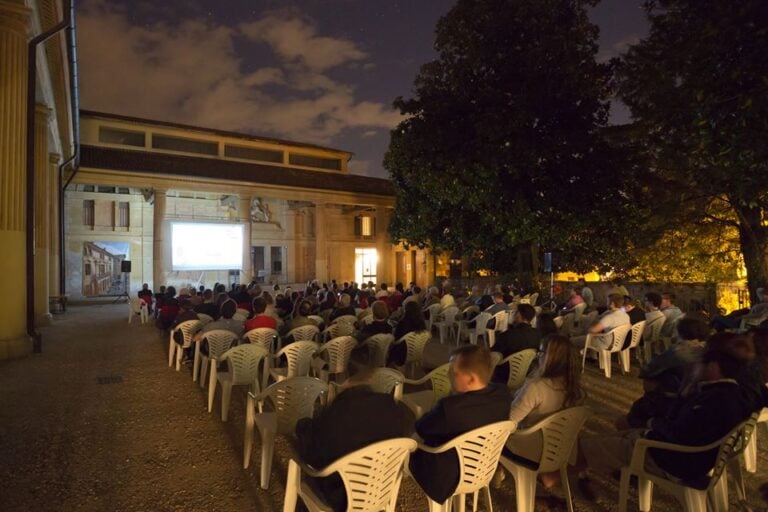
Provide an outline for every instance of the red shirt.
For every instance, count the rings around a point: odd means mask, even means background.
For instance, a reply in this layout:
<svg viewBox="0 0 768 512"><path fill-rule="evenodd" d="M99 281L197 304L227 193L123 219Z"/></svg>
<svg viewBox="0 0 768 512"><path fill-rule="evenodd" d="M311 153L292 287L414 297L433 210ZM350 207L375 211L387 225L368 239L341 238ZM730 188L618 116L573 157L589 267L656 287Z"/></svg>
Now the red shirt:
<svg viewBox="0 0 768 512"><path fill-rule="evenodd" d="M264 328L277 329L277 322L275 318L268 315L260 314L250 319L245 321L245 332L258 328Z"/></svg>

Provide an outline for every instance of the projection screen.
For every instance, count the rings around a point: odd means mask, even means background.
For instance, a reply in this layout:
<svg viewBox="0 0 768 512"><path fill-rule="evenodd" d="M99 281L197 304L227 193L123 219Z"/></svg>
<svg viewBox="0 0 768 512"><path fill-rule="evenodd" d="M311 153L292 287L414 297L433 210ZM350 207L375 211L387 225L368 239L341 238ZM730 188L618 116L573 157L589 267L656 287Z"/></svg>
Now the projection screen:
<svg viewBox="0 0 768 512"><path fill-rule="evenodd" d="M238 224L171 222L172 266L173 271L210 270L229 270L242 268L243 242L244 225Z"/></svg>

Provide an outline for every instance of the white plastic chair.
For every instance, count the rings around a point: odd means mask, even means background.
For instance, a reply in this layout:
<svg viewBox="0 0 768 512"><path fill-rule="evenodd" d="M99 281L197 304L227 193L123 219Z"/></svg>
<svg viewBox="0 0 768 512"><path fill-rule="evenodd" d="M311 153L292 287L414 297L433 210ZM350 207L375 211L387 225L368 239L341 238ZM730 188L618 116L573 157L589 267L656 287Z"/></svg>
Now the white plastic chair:
<svg viewBox="0 0 768 512"><path fill-rule="evenodd" d="M649 323L646 321L645 331L643 333L643 352L644 356L643 361L646 365L649 363L655 354L655 347L659 344L661 337L661 332L666 320L666 316L661 316Z"/></svg>
<svg viewBox="0 0 768 512"><path fill-rule="evenodd" d="M324 342L326 342L331 339L344 336L351 336L355 330L354 324L349 322L344 321L331 324L321 333L320 339Z"/></svg>
<svg viewBox="0 0 768 512"><path fill-rule="evenodd" d="M369 385L374 392L386 394L392 394L395 401L401 401L403 397L403 385L405 378L402 373L394 369L388 368L376 368L372 373L369 380ZM339 394L342 385L330 381L328 393L328 403L331 403L335 397Z"/></svg>
<svg viewBox="0 0 768 512"><path fill-rule="evenodd" d="M582 367L582 373L585 367L587 351L591 350L598 353L600 369L603 369L607 378L611 378L611 353L620 352L627 335L631 328L631 324L626 324L613 328L610 332L599 334L587 334L586 342L583 350Z"/></svg>
<svg viewBox="0 0 768 512"><path fill-rule="evenodd" d="M272 341L278 336L278 332L274 329L263 327L250 330L244 334L243 339L252 344L261 346L271 353L275 350Z"/></svg>
<svg viewBox="0 0 768 512"><path fill-rule="evenodd" d="M419 386L424 384L429 381L432 384L430 389L404 394L401 401L412 411L417 419L421 417L426 411L430 410L439 399L449 395L451 392L451 384L448 374L451 363L446 363L430 372L426 375L419 379L404 379L404 383L410 385Z"/></svg>
<svg viewBox="0 0 768 512"><path fill-rule="evenodd" d="M510 438L533 436L541 436L543 440L540 460L532 461L519 456L501 454L500 463L513 476L515 483L516 511L521 512L533 512L538 474L559 471L564 494L569 512L574 512L567 471L568 462L577 440L578 434L590 413L586 407L581 406L566 409L550 415L527 429L515 431Z"/></svg>
<svg viewBox="0 0 768 512"><path fill-rule="evenodd" d="M198 313L198 318L201 323L203 326L213 321L213 317L203 313Z"/></svg>
<svg viewBox="0 0 768 512"><path fill-rule="evenodd" d="M427 330L431 332L432 326L440 312L442 306L438 303L429 306L423 310L426 314L425 322Z"/></svg>
<svg viewBox="0 0 768 512"><path fill-rule="evenodd" d="M327 385L318 379L306 376L287 379L273 384L259 394L249 392L247 400L244 441L244 469L249 466L253 443L254 427L258 429L261 440L261 455L260 484L263 489L267 489L269 485L274 447L274 439L277 434L293 436L299 418L313 417L316 404L321 395L327 392ZM268 401L272 409L265 411L264 404Z"/></svg>
<svg viewBox="0 0 768 512"><path fill-rule="evenodd" d="M309 315L308 317L318 328L322 325L324 325L325 321L322 316L316 315Z"/></svg>
<svg viewBox="0 0 768 512"><path fill-rule="evenodd" d="M209 357L199 351L202 340L207 340L209 347L209 354L211 353L210 348L212 344L216 347L216 351L217 357L221 355L234 345L237 340L236 335L230 331L221 329L206 331L200 341L195 343L195 348L193 366L193 382L197 382L201 368L202 372L200 383L202 388L204 384ZM217 351L221 347L226 347L223 352Z"/></svg>
<svg viewBox="0 0 768 512"><path fill-rule="evenodd" d="M620 357L623 373L630 373L631 350L637 348L642 338L644 330L645 332L646 321L641 321L631 326L631 341L627 348L621 351Z"/></svg>
<svg viewBox="0 0 768 512"><path fill-rule="evenodd" d="M201 327L199 320L189 320L181 323L175 328L170 331L169 340L169 359L168 363L169 367L173 366L174 358L176 361L176 371L180 371L182 357L184 349L191 347L194 335ZM182 344L178 344L175 342L174 335L177 332L181 332L183 336L183 340Z"/></svg>
<svg viewBox="0 0 768 512"><path fill-rule="evenodd" d="M354 327L358 320L357 316L353 315L343 315L336 318L332 321L333 324L343 322L347 323L352 324L354 330Z"/></svg>
<svg viewBox="0 0 768 512"><path fill-rule="evenodd" d="M287 363L287 367L274 367L269 370L269 374L274 380L278 382L288 378L309 375L313 355L319 349L319 345L313 341L297 341L282 348L273 358L278 365L282 356L286 357ZM266 386L267 380L265 377L264 386Z"/></svg>
<svg viewBox="0 0 768 512"><path fill-rule="evenodd" d="M503 332L507 330L507 324L509 315L506 310L494 314L492 318L495 319L494 328L490 329L486 327L486 335L488 343L489 348L492 348L495 344L495 336L496 332Z"/></svg>
<svg viewBox="0 0 768 512"><path fill-rule="evenodd" d="M372 364L378 367L382 367L386 366L387 358L390 346L394 341L394 335L390 334L376 334L363 341L364 345L368 346L372 356Z"/></svg>
<svg viewBox="0 0 768 512"><path fill-rule="evenodd" d="M247 309L241 308L237 308L235 313L232 317L237 320L244 321L249 317L250 313Z"/></svg>
<svg viewBox="0 0 768 512"><path fill-rule="evenodd" d="M535 293L530 294L529 299L529 304L535 307L538 301L539 293L537 292L533 292Z"/></svg>
<svg viewBox="0 0 768 512"><path fill-rule="evenodd" d="M297 327L288 332L284 338L291 338L295 341L314 341L318 340L320 332L319 328L314 325L306 325L304 326ZM278 350L281 348L279 345Z"/></svg>
<svg viewBox="0 0 768 512"><path fill-rule="evenodd" d="M431 333L428 329L424 331L415 331L407 334L398 341L399 343L406 342L407 352L406 359L404 365L404 369L411 368L411 376L415 375L415 367L421 365L423 358L423 353L426 345L431 338Z"/></svg>
<svg viewBox="0 0 768 512"><path fill-rule="evenodd" d="M450 342L450 334L453 333L455 337L458 337L458 324L455 317L459 314L459 309L455 306L449 306L441 313L437 321L433 322L433 326L436 326L438 330L441 344L444 344L446 339L446 334L448 335L447 338Z"/></svg>
<svg viewBox="0 0 768 512"><path fill-rule="evenodd" d="M643 512L648 512L651 508L653 485L658 486L670 493L678 500L685 512L707 512L708 493L712 500L712 509L719 512L728 510L727 478L726 466L732 457L733 452L748 442L746 428L749 423L754 424L754 417L736 427L724 437L706 446L686 446L639 438L635 443L630 464L621 469L619 504L619 512L626 512L629 493L629 483L631 475L636 475L638 480L639 509ZM714 466L707 477L702 479L695 488L646 471L645 462L648 448L656 448L681 453L698 453L719 449Z"/></svg>
<svg viewBox="0 0 768 512"><path fill-rule="evenodd" d="M315 353L315 358L313 361L313 367L316 374L323 381L328 382L330 376L346 375L348 366L352 351L357 345L357 340L351 336L341 336L332 339L321 346Z"/></svg>
<svg viewBox="0 0 768 512"><path fill-rule="evenodd" d="M408 438L395 438L376 443L346 455L325 467L317 470L292 459L289 460L285 498L283 512L294 512L299 496L311 512L332 510L321 499L310 486L301 481L301 472L316 478L325 477L338 473L343 481L347 495L348 511L363 512L394 512L405 464L408 454L416 449L416 442Z"/></svg>
<svg viewBox="0 0 768 512"><path fill-rule="evenodd" d="M478 344L478 338L486 336L488 331L487 324L492 317L491 313L484 312L480 312L475 318L476 323L474 328L468 330L469 338L471 344Z"/></svg>
<svg viewBox="0 0 768 512"><path fill-rule="evenodd" d="M426 446L420 444L418 449L428 453L437 454L455 450L458 456L460 470L459 483L452 496L441 505L428 498L430 512L450 512L454 498L458 499L460 510L464 511L464 502L466 494L474 494L473 510L477 512L478 494L481 490L485 492L490 512L493 510L489 486L491 480L497 468L502 450L507 439L514 429L514 423L508 420L480 427L455 438L439 447L434 448Z"/></svg>
<svg viewBox="0 0 768 512"><path fill-rule="evenodd" d="M148 319L148 305L142 299L138 298L132 298L129 302L128 323L130 324L134 316L138 315L140 316L141 324L147 323Z"/></svg>
<svg viewBox="0 0 768 512"><path fill-rule="evenodd" d="M744 453L745 470L750 473L755 473L757 469L757 426L755 428ZM766 425L768 422L768 408L763 408L760 412L756 420L756 423Z"/></svg>
<svg viewBox="0 0 768 512"><path fill-rule="evenodd" d="M507 385L510 389L515 390L523 386L532 362L537 358L537 351L532 349L526 349L512 354L500 362L499 365L507 364L509 367L509 376L507 381Z"/></svg>
<svg viewBox="0 0 768 512"><path fill-rule="evenodd" d="M269 354L264 348L256 345L245 344L230 349L221 356L220 362L226 361L229 371L219 373L214 366L211 372L211 384L209 388L209 413L211 412L216 388L216 381L222 386L222 406L221 415L222 421L227 421L231 395L232 387L238 385L248 385L251 392L258 393L260 389L259 378L259 365L263 366L262 372L266 373L269 368Z"/></svg>
<svg viewBox="0 0 768 512"><path fill-rule="evenodd" d="M208 368L211 367L211 375L214 375L209 384L215 385L216 379L214 373L221 357L225 353L231 348L236 337L231 331L223 330L212 330L205 333L203 339L207 339L208 347L208 356L199 351L200 342L196 346L196 357L200 362L200 372L199 381L200 387L204 387L207 381L208 375Z"/></svg>
<svg viewBox="0 0 768 512"><path fill-rule="evenodd" d="M464 337L464 335L468 333L468 325L472 320L468 319L474 315L479 314L480 310L477 305L470 305L461 311L462 318L457 321L458 325L457 330L457 346Z"/></svg>

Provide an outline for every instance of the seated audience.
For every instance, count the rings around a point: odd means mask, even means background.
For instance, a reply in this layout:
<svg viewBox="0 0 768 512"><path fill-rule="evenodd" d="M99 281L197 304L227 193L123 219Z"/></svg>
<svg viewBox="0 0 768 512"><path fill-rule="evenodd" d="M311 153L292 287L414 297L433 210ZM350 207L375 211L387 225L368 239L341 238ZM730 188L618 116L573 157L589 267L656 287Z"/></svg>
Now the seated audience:
<svg viewBox="0 0 768 512"><path fill-rule="evenodd" d="M312 306L310 302L306 300L303 300L298 303L296 310L292 319L284 324L281 335L284 335L296 328L308 325L317 326L310 318ZM288 340L284 340L284 345L287 344Z"/></svg>
<svg viewBox="0 0 768 512"><path fill-rule="evenodd" d="M199 319L197 313L193 310L191 302L189 299L184 299L179 302L179 311L171 327L174 329L182 323L186 321L195 320ZM176 331L174 334L174 341L180 345L184 343L184 334L180 331ZM185 351L185 358L189 358L191 355L191 347L188 347Z"/></svg>
<svg viewBox="0 0 768 512"><path fill-rule="evenodd" d="M624 300L624 310L627 314L632 325L633 325L646 320L646 315L644 311L638 307L631 297L625 295ZM631 330L627 334L622 348L624 349L630 346L632 339L632 333Z"/></svg>
<svg viewBox="0 0 768 512"><path fill-rule="evenodd" d="M351 304L351 297L347 294L342 294L339 301L334 308L329 317L329 319L331 322L337 318L343 316L351 315L352 316L356 316L355 309Z"/></svg>
<svg viewBox="0 0 768 512"><path fill-rule="evenodd" d="M171 327L179 311L179 303L176 297L176 289L172 286L166 287L166 292L162 299L159 311L157 324L160 329L166 330Z"/></svg>
<svg viewBox="0 0 768 512"><path fill-rule="evenodd" d="M674 321L683 315L683 313L680 308L673 304L675 297L674 293L665 292L661 294L662 298L660 310L665 316L666 320L662 328L661 335L665 337L671 337L675 334L674 329Z"/></svg>
<svg viewBox="0 0 768 512"><path fill-rule="evenodd" d="M401 406L397 404L391 395L374 392L369 385L372 368L365 367L352 376L342 385L343 389L332 402L313 417L300 419L296 425L297 450L302 461L318 469L322 468L347 454L380 441L400 437L408 437L411 432L408 415ZM317 487L334 511L347 511L346 493L341 478L336 474L315 481Z"/></svg>
<svg viewBox="0 0 768 512"><path fill-rule="evenodd" d="M746 319L747 320L753 319L757 320L764 319L768 313L768 294L764 292L764 288L758 288L756 294L759 302L749 310L740 310L725 316L717 316L712 319L712 326L721 333L726 329L737 329L741 326L741 322Z"/></svg>
<svg viewBox="0 0 768 512"><path fill-rule="evenodd" d="M481 345L465 345L455 350L450 360L451 368L450 374L453 394L438 401L436 405L416 422L416 431L426 445L432 447L437 447L464 433L488 424L508 419L511 399L510 392L505 386L489 382L492 372L490 351ZM418 450L410 457L410 471L417 482L431 499L441 504L452 495L458 484L460 474L459 459L454 449L441 454L431 454Z"/></svg>
<svg viewBox="0 0 768 512"><path fill-rule="evenodd" d="M610 294L608 300L608 310L599 317L594 324L587 329L587 333L596 334L607 333L616 327L623 325L630 324L629 316L623 310L624 300L624 296L616 294ZM586 341L586 336L571 337L572 344L580 348L584 348Z"/></svg>
<svg viewBox="0 0 768 512"><path fill-rule="evenodd" d="M267 305L266 300L262 297L257 297L253 299L252 304L253 316L249 319L245 321L245 332L258 328L264 328L277 329L277 320L272 316L265 313Z"/></svg>
<svg viewBox="0 0 768 512"><path fill-rule="evenodd" d="M361 342L377 334L392 334L392 327L388 324L389 312L386 304L382 301L377 301L373 303L372 308L373 321L368 324L363 326L356 336L357 340Z"/></svg>
<svg viewBox="0 0 768 512"><path fill-rule="evenodd" d="M381 283L380 288L378 292L376 292L375 297L376 299L380 299L389 297L390 294L388 290L388 285L385 283Z"/></svg>
<svg viewBox="0 0 768 512"><path fill-rule="evenodd" d="M401 366L405 363L407 352L407 346L405 342L401 341L404 336L412 332L423 331L427 329L421 309L416 302L411 302L406 305L403 316L396 326L394 332L395 342L391 346L388 358L388 364L391 363Z"/></svg>
<svg viewBox="0 0 768 512"><path fill-rule="evenodd" d="M243 337L244 329L244 322L233 318L237 310L237 303L232 299L227 299L221 304L220 318L212 322L207 323L195 337L198 340L204 338L204 333L213 330L227 330L235 334L238 340Z"/></svg>
<svg viewBox="0 0 768 512"><path fill-rule="evenodd" d="M535 311L534 307L528 304L519 304L514 317L514 323L506 331L496 333L496 341L491 350L500 353L505 358L517 352L527 349L538 350L542 336L541 332L537 329L531 326L531 322L535 317ZM506 383L509 376L509 364L497 366L493 374L493 382Z"/></svg>
<svg viewBox="0 0 768 512"><path fill-rule="evenodd" d="M202 303L194 307L195 312L199 314L205 314L209 316L214 319L217 319L219 314L219 307L214 303L213 298L213 291L210 289L205 289L202 294Z"/></svg>

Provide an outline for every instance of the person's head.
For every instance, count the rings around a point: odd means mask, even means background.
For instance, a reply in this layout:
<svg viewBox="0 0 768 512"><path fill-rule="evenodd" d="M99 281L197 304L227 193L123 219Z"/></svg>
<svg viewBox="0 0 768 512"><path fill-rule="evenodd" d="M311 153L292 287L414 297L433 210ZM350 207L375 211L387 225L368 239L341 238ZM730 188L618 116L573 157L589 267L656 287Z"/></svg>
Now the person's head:
<svg viewBox="0 0 768 512"><path fill-rule="evenodd" d="M383 321L387 319L389 315L389 310L386 303L382 301L375 301L372 305L372 312L374 319L379 321Z"/></svg>
<svg viewBox="0 0 768 512"><path fill-rule="evenodd" d="M517 311L514 319L515 323L529 323L535 318L536 314L535 308L529 304L519 304L517 307Z"/></svg>
<svg viewBox="0 0 768 512"><path fill-rule="evenodd" d="M202 297L204 302L211 302L213 298L213 291L210 289L205 289L202 293Z"/></svg>
<svg viewBox="0 0 768 512"><path fill-rule="evenodd" d="M683 317L678 320L677 327L677 332L681 340L691 340L706 341L709 336L709 328L707 324L699 318L693 317Z"/></svg>
<svg viewBox="0 0 768 512"><path fill-rule="evenodd" d="M253 312L255 315L262 314L266 311L267 304L266 300L262 297L257 297L253 299L252 304Z"/></svg>
<svg viewBox="0 0 768 512"><path fill-rule="evenodd" d="M416 326L423 325L425 330L426 326L424 320L424 316L422 312L421 306L415 301L411 301L406 304L404 311L403 317L403 321L407 321Z"/></svg>
<svg viewBox="0 0 768 512"><path fill-rule="evenodd" d="M585 278L582 277L578 278L577 282L580 288L582 288L587 285L586 284Z"/></svg>
<svg viewBox="0 0 768 512"><path fill-rule="evenodd" d="M497 303L502 303L504 300L504 294L500 291L496 291L498 292L494 292L493 297L494 302Z"/></svg>
<svg viewBox="0 0 768 512"><path fill-rule="evenodd" d="M635 302L629 295L625 295L623 298L623 306L625 309L625 311L630 311L636 307Z"/></svg>
<svg viewBox="0 0 768 512"><path fill-rule="evenodd" d="M193 306L190 300L188 299L184 299L180 301L179 305L181 309L181 310L186 311L192 310Z"/></svg>
<svg viewBox="0 0 768 512"><path fill-rule="evenodd" d="M535 375L540 378L546 378L558 381L564 387L566 394L564 407L570 407L579 403L584 396L580 381L580 371L577 358L577 353L569 338L561 335L552 334L543 338L538 351L538 368Z"/></svg>
<svg viewBox="0 0 768 512"><path fill-rule="evenodd" d="M540 314L537 321L537 328L542 334L544 336L551 334L557 334L559 331L557 326L554 320L555 314L550 312Z"/></svg>
<svg viewBox="0 0 768 512"><path fill-rule="evenodd" d="M421 296L422 292L422 290L420 287L416 286L414 286L412 290L413 290L413 294L417 296Z"/></svg>
<svg viewBox="0 0 768 512"><path fill-rule="evenodd" d="M206 290L205 285L200 285L198 289L198 291L201 295Z"/></svg>
<svg viewBox="0 0 768 512"><path fill-rule="evenodd" d="M269 292L265 291L261 294L261 298L265 301L266 306L270 306L274 304L274 300L272 296Z"/></svg>
<svg viewBox="0 0 768 512"><path fill-rule="evenodd" d="M752 338L748 335L725 332L713 334L707 341L707 350L722 350L729 353L735 357L746 361L750 361L754 359L755 355L755 349Z"/></svg>
<svg viewBox="0 0 768 512"><path fill-rule="evenodd" d="M172 298L176 296L176 291L175 287L171 286L168 286L166 289L166 295L170 298Z"/></svg>
<svg viewBox="0 0 768 512"><path fill-rule="evenodd" d="M711 347L706 350L701 360L702 370L702 380L707 381L712 381L722 379L735 379L740 375L746 366L747 361L728 351L720 347Z"/></svg>
<svg viewBox="0 0 768 512"><path fill-rule="evenodd" d="M619 294L610 294L608 298L608 307L612 310L616 310L622 308L624 304L624 297Z"/></svg>
<svg viewBox="0 0 768 512"><path fill-rule="evenodd" d="M226 319L231 319L235 314L237 309L237 305L235 301L231 299L227 299L220 305L221 316Z"/></svg>
<svg viewBox="0 0 768 512"><path fill-rule="evenodd" d="M299 316L307 317L311 314L312 306L311 302L310 302L306 300L302 300L299 305L297 312Z"/></svg>
<svg viewBox="0 0 768 512"><path fill-rule="evenodd" d="M197 295L197 291L194 287L190 287L188 290L188 293L190 297L194 297Z"/></svg>
<svg viewBox="0 0 768 512"><path fill-rule="evenodd" d="M148 290L149 288L148 283L143 283L142 288L142 290Z"/></svg>
<svg viewBox="0 0 768 512"><path fill-rule="evenodd" d="M490 352L485 346L479 345L464 345L453 351L450 360L449 376L453 390L460 393L480 390L486 387L490 380L492 373L492 365Z"/></svg>
<svg viewBox="0 0 768 512"><path fill-rule="evenodd" d="M404 293L404 288L403 283L399 282L397 282L395 286L396 291L397 291L402 294Z"/></svg>
<svg viewBox="0 0 768 512"><path fill-rule="evenodd" d="M349 294L345 293L343 293L340 298L339 301L339 307L342 308L347 308L350 306L351 302L351 298Z"/></svg>
<svg viewBox="0 0 768 512"><path fill-rule="evenodd" d="M380 288L381 291L388 291L388 285L385 283L381 283Z"/></svg>
<svg viewBox="0 0 768 512"><path fill-rule="evenodd" d="M161 285L159 289L159 292L162 294L166 293L166 287L165 285Z"/></svg>
<svg viewBox="0 0 768 512"><path fill-rule="evenodd" d="M577 296L581 294L581 287L577 286L573 286L569 288L569 295L572 297Z"/></svg>
<svg viewBox="0 0 768 512"><path fill-rule="evenodd" d="M476 285L474 285L471 287L471 291L470 295L474 297L475 296L479 296L480 294L480 286Z"/></svg>
<svg viewBox="0 0 768 512"><path fill-rule="evenodd" d="M660 294L654 292L650 292L645 294L644 299L645 305L647 310L651 311L659 309L661 307L662 297Z"/></svg>
<svg viewBox="0 0 768 512"><path fill-rule="evenodd" d="M661 308L665 308L673 305L676 298L675 294L670 292L665 292L661 294Z"/></svg>

